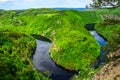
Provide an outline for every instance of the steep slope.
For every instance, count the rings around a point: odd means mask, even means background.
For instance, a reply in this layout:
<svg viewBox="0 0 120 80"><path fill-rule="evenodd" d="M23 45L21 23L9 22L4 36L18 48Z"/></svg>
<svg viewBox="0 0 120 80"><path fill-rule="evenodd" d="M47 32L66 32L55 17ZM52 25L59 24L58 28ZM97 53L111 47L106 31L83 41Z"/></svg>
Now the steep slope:
<svg viewBox="0 0 120 80"><path fill-rule="evenodd" d="M105 48L107 51L107 53L106 53L108 57L109 60L107 64L93 77L93 80L119 80L120 78L120 63L119 65L120 61L120 7L110 10L102 10L105 11L102 15L106 15L106 17L104 17L96 27L96 30L106 38L107 38L107 46ZM100 14L103 12L98 13Z"/></svg>
<svg viewBox="0 0 120 80"><path fill-rule="evenodd" d="M52 40L52 45L50 49L50 54L53 60L59 65L66 68L66 69L75 70L81 70L86 72L84 73L88 73L88 71L85 69L89 69L89 72L92 71L93 71L92 68L95 62L96 62L100 52L100 47L96 40L94 38L84 27L85 23L89 23L93 21L90 20L94 19L93 23L94 22L99 19L98 18L96 15L95 18L91 18L89 21L90 16L88 14L94 15L91 14L95 13L90 11L84 12L80 12L71 10L65 10L61 11L48 9L28 9L30 10L20 11L8 11L3 14L0 15L0 26L1 26L0 30L9 30L15 32L17 32L16 31L21 33L21 32L28 35L35 34L42 35L47 37ZM83 17L88 16L86 19ZM10 15L12 16L8 16L8 14ZM86 20L87 22L84 21ZM83 13L87 13L85 14Z"/></svg>

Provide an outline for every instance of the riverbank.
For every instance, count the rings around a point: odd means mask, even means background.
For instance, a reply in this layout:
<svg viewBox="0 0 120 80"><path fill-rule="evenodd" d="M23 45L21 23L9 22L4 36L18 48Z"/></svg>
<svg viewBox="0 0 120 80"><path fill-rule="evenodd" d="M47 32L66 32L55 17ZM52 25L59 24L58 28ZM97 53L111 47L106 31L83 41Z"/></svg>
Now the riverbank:
<svg viewBox="0 0 120 80"><path fill-rule="evenodd" d="M88 16L89 19L91 17L87 14L92 14L91 15L95 12L88 11L86 12L83 12L86 13L85 15L81 12L72 10L64 10L62 11L50 9L31 9L20 12L12 10L10 11L4 11L1 13L0 20L0 26L2 26L0 29L3 30L7 30L15 32L17 31L28 35L35 34L44 36L48 38L52 41L52 45L50 49L50 54L52 58L56 63L57 64L67 69L73 70L80 71L87 73L86 69L90 69L93 68L94 63L96 62L100 52L100 47L96 40L94 38L84 27L84 23L85 21L83 17L86 16ZM26 40L25 45L27 41L28 40ZM97 16L92 16L95 17ZM94 21L96 20L95 18ZM83 15L81 15L82 13ZM4 46L3 44L2 46ZM29 63L28 65L30 65ZM42 77L41 79L43 79ZM19 52L18 53L19 55Z"/></svg>
<svg viewBox="0 0 120 80"><path fill-rule="evenodd" d="M116 59L118 60L112 61L110 62L105 65L98 73L93 76L92 80L120 80L120 58ZM119 55L118 57L120 57ZM120 53L120 52L119 51L119 53Z"/></svg>
<svg viewBox="0 0 120 80"><path fill-rule="evenodd" d="M103 48L107 51L106 54L108 58L108 63L102 68L101 69L95 76L94 74L93 80L120 80L120 22L119 24L120 20L118 19L117 18L119 18L119 16L118 16L120 12L120 7L115 9L116 11L114 12L114 10L109 11L109 15L107 12L100 16L105 16L103 17L102 17L102 21L97 24L95 28L96 28L96 30L106 38L107 38L107 43L106 47ZM110 13L114 13L115 14L112 14ZM113 16L115 17L112 17ZM116 16L116 19L115 18Z"/></svg>
<svg viewBox="0 0 120 80"><path fill-rule="evenodd" d="M36 43L34 38L26 34L17 32L7 31L1 31L0 34L0 80L19 80L17 79L24 80L22 79L27 80L31 80L29 79L36 80L40 80L40 78L45 80L49 80L50 79L46 78L34 68L34 66L32 62L31 56L34 51L35 45Z"/></svg>
<svg viewBox="0 0 120 80"><path fill-rule="evenodd" d="M30 36L31 34L40 35L44 36L48 38L52 41L52 44L50 50L50 54L53 60L59 65L67 69L79 71L77 75L75 76L75 80L85 80L93 78L91 77L99 70L93 68L94 64L96 63L100 53L100 46L93 36L89 33L90 32L84 28L85 24L94 23L98 23L102 21L100 17L103 13L101 12L106 10L101 10L88 11L84 11L66 10L61 10L63 11L50 9L43 8L45 9L30 9L21 11L13 10L6 11L4 10L0 11L0 31L11 31L15 33L22 33ZM116 31L114 30L119 30L120 28L115 26L119 26L119 24L118 24L113 27L105 26L99 27L103 24L100 24L100 25L96 27L97 28L96 30L106 38L108 38L107 35L111 36L108 34L110 33L114 35L110 38L112 39L107 39L109 43L113 43L109 45L113 45L115 42L119 43L119 36L115 37L113 36L117 34L119 34L120 31ZM28 37L24 39L24 35L23 34L20 38L21 41L23 41L22 43L18 41L19 42L13 43L16 45L19 44L20 49L15 47L16 55L20 53L24 54L19 58L19 59L24 61L24 57L26 53L30 53L28 54L31 55L30 50L32 53L31 48L29 48L30 43L28 42L34 42L35 38L31 37L30 41ZM11 40L14 42L14 38L7 34L7 38L10 41L3 40L6 39L3 35L0 38L3 39L0 43L4 43L0 48L2 54L5 55L9 53L9 54L14 55L14 51L11 52L13 45L12 43L11 45ZM21 73L22 74L27 71L26 67L25 69L18 65L17 67L23 69ZM115 43L114 47L112 46L108 46L109 49L117 49ZM9 65L12 65L14 62L13 58L11 62L11 60L9 61L8 59ZM40 74L39 77L44 80L49 78L44 78L42 74ZM19 34L17 35L11 35L17 38L19 40ZM9 77L5 70L5 76ZM35 73L31 74L31 75L36 77ZM29 67L31 63L27 63ZM109 11L104 14L107 14L111 11ZM14 69L14 66L9 69ZM30 78L30 74L29 76L26 76L26 77ZM35 68L35 72L38 72ZM14 74L18 74L15 72L14 70ZM23 77L24 77L24 75L19 75ZM1 62L4 62L4 58L3 61L0 61ZM35 78L34 80L39 80ZM34 46L36 44L34 43L33 43ZM18 64L19 62L20 61L16 62ZM8 58L10 57L6 57L6 59ZM1 74L4 72L0 72ZM19 50L21 50L22 47L22 51Z"/></svg>

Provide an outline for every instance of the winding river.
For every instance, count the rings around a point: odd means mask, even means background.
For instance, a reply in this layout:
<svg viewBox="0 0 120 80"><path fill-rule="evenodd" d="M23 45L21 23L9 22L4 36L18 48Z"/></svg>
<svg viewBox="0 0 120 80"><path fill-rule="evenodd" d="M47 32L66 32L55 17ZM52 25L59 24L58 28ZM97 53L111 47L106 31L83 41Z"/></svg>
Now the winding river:
<svg viewBox="0 0 120 80"><path fill-rule="evenodd" d="M102 47L106 45L106 40L102 37L94 30L89 32L95 37L95 38L101 47ZM104 58L107 56L104 56L105 52L102 48L101 48L99 58L98 56L98 61L95 65L94 68L96 69L97 68L105 62L106 62L107 58Z"/></svg>
<svg viewBox="0 0 120 80"><path fill-rule="evenodd" d="M86 24L86 26L85 26L88 31L89 29L89 31L94 37L101 47L105 46L106 44L106 39L104 38L96 32L95 28L94 28L96 23L92 23L90 24ZM107 61L107 57L103 55L106 53L104 52L106 51L101 48L99 58L98 56L98 61L94 66L95 69L99 67L99 66L103 64Z"/></svg>
<svg viewBox="0 0 120 80"><path fill-rule="evenodd" d="M39 71L44 73L45 74L49 77L53 79L51 80L69 80L75 73L75 72L67 70L58 66L59 65L56 65L50 57L49 53L49 49L51 44L50 42L40 41L42 40L37 40L37 47L34 55L33 56L33 61L35 68L39 70Z"/></svg>
<svg viewBox="0 0 120 80"><path fill-rule="evenodd" d="M100 45L101 46L105 46L106 44L106 40L102 37L94 30L93 30L89 32L93 35Z"/></svg>
<svg viewBox="0 0 120 80"><path fill-rule="evenodd" d="M51 78L53 79L51 80L69 80L75 73L76 75L76 72L67 70L55 64L54 62L50 57L49 53L49 49L51 45L51 42L44 41L40 40L36 40L37 44L36 51L35 49L35 54L33 56L33 63L35 68L39 71L43 73L47 76ZM106 44L106 40L99 35L95 30L89 30L89 32L93 35L100 45L101 46L105 46ZM98 59L98 61L95 65L95 68L99 67L100 64L106 60L102 59L103 54L104 56L104 51L101 49L100 55ZM92 27L94 27L93 23L92 26L90 25ZM87 26L89 27L89 25Z"/></svg>

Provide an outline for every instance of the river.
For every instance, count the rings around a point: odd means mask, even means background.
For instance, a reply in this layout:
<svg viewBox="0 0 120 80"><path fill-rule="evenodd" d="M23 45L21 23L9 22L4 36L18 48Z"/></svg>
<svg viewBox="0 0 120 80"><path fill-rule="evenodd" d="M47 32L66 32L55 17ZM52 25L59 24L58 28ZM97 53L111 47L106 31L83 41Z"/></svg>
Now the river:
<svg viewBox="0 0 120 80"><path fill-rule="evenodd" d="M68 80L77 72L67 70L55 64L53 60L51 59L49 54L49 50L51 43L50 42L40 41L42 40L37 40L37 47L34 55L33 56L33 62L35 67L38 71L42 72L48 76L49 77L53 79L51 80Z"/></svg>
<svg viewBox="0 0 120 80"><path fill-rule="evenodd" d="M37 44L36 50L34 55L33 56L33 63L35 68L39 71L43 73L47 76L51 78L53 79L51 80L69 80L75 73L76 75L76 72L67 70L55 64L53 60L51 58L49 54L49 49L51 45L51 42L44 41L40 40L36 40ZM99 35L95 30L90 30L89 32L93 35L100 45L101 47L106 45L106 40ZM107 60L102 59L103 54L104 56L105 51L101 49L100 55L98 59L98 61L95 65L95 68L98 68L101 64L102 63L106 61Z"/></svg>

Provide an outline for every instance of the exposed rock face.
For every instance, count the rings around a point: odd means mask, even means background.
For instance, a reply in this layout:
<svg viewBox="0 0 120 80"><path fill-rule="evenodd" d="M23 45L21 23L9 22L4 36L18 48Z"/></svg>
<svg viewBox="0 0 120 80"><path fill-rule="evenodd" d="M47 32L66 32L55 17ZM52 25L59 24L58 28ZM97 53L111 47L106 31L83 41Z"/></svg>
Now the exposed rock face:
<svg viewBox="0 0 120 80"><path fill-rule="evenodd" d="M103 14L101 15L100 15L103 21L104 20L109 19L110 20L115 19L113 20L120 21L120 15L112 14Z"/></svg>
<svg viewBox="0 0 120 80"><path fill-rule="evenodd" d="M100 73L98 73L94 76L92 80L120 80L120 59L115 60L117 61L113 61L105 65L99 72Z"/></svg>
<svg viewBox="0 0 120 80"><path fill-rule="evenodd" d="M120 58L120 49L118 49L118 50L114 52L110 52L108 56L107 54L108 58L113 58L117 57Z"/></svg>
<svg viewBox="0 0 120 80"><path fill-rule="evenodd" d="M111 53L107 56L110 58L118 58L116 60L112 61L107 64L96 74L94 76L92 79L93 80L120 80L120 49L115 52L109 52Z"/></svg>

